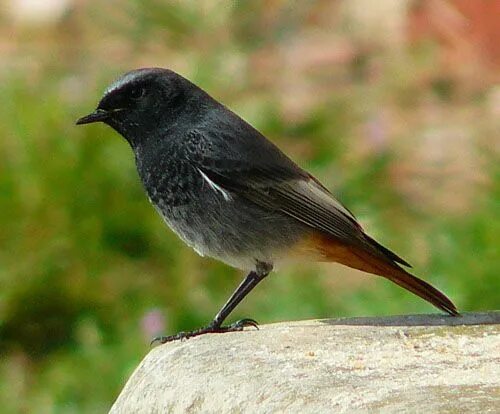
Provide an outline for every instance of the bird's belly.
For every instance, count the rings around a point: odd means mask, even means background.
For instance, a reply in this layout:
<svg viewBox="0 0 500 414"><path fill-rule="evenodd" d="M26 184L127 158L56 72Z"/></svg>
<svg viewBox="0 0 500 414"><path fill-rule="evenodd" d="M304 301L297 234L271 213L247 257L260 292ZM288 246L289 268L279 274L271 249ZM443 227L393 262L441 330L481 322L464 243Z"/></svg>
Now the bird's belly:
<svg viewBox="0 0 500 414"><path fill-rule="evenodd" d="M170 228L186 243L202 256L209 256L220 260L234 267L247 270L254 269L257 261L273 264L287 256L288 250L298 243L307 231L303 225L295 220L278 212L267 211L241 198L233 198L228 201L221 196L201 198L198 202L172 207L161 202L153 203Z"/></svg>

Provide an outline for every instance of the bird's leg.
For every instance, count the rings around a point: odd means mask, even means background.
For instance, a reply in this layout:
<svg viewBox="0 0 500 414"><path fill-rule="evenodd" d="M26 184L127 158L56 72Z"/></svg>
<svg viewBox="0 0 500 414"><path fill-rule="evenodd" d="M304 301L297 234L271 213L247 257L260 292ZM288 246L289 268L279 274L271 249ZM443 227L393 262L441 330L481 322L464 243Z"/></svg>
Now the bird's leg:
<svg viewBox="0 0 500 414"><path fill-rule="evenodd" d="M209 326L215 328L220 328L223 322L227 317L252 289L269 274L272 269L271 265L259 262L257 262L256 270L249 273L214 318ZM255 326L256 322L250 319L246 319L235 323L234 325L238 325L241 322L247 321L254 322L249 324Z"/></svg>
<svg viewBox="0 0 500 414"><path fill-rule="evenodd" d="M208 326L189 332L181 332L175 335L154 338L152 343L157 342L164 343L173 341L179 339L186 339L208 333L220 333L240 331L247 326L252 326L257 327L257 321L248 318L240 320L228 326L222 326L223 322L227 317L252 289L270 273L272 269L272 265L264 263L257 262L256 270L249 273L216 315L212 321Z"/></svg>

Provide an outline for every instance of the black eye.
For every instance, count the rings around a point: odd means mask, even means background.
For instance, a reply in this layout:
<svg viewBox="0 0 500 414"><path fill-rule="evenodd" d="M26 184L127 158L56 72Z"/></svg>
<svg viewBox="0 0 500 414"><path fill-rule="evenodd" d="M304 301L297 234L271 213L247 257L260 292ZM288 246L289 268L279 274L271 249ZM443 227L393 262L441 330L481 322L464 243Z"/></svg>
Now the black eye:
<svg viewBox="0 0 500 414"><path fill-rule="evenodd" d="M131 99L138 100L142 98L145 94L146 93L146 89L143 87L135 87L130 90L130 95Z"/></svg>

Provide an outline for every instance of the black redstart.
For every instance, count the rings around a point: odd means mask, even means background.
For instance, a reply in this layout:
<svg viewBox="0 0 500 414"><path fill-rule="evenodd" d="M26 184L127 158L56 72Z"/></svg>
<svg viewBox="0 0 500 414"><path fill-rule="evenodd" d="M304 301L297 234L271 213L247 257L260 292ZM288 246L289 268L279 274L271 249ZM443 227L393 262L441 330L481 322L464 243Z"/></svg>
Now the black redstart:
<svg viewBox="0 0 500 414"><path fill-rule="evenodd" d="M313 176L299 167L259 132L200 88L173 71L159 68L146 68L128 72L108 87L94 112L78 120L77 124L104 122L121 134L133 149L139 176L153 205L174 232L201 255L213 257L249 273L207 327L160 338L162 342L214 332L236 331L257 323L251 319L244 319L228 326L222 326L223 321L248 293L269 274L275 265L290 258L319 261L335 262L386 278L426 300L451 315L459 315L456 307L443 293L403 269L408 263L367 235L350 211L345 207Z"/></svg>

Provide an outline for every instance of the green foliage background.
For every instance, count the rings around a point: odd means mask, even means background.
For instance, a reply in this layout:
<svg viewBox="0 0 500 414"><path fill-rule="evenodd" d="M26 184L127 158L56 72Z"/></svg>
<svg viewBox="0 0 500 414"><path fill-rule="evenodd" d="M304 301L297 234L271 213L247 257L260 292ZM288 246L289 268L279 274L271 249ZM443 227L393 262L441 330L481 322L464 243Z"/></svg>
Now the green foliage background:
<svg viewBox="0 0 500 414"><path fill-rule="evenodd" d="M75 128L74 121L94 108L105 86L124 71L141 66L167 66L190 78L253 124L298 162L319 177L360 219L370 233L414 264L414 272L445 290L463 312L499 308L500 172L498 166L498 92L481 71L463 77L441 63L442 47L430 39L410 43L403 39L394 44L377 31L361 34L341 6L346 2L165 2L149 0L121 2L69 2L65 11L52 21L36 24L15 22L5 13L1 18L3 35L9 33L10 48L4 48L0 74L0 396L3 412L102 412L109 408L127 377L149 349L149 341L157 326L164 334L197 327L208 322L244 275L212 260L198 257L167 230L145 197L136 174L131 152L119 135L102 125ZM436 311L426 303L383 280L334 265L301 264L275 272L236 311L232 318L251 317L265 323L284 320Z"/></svg>

